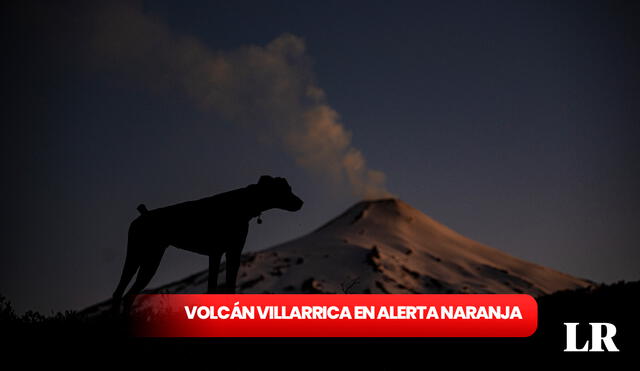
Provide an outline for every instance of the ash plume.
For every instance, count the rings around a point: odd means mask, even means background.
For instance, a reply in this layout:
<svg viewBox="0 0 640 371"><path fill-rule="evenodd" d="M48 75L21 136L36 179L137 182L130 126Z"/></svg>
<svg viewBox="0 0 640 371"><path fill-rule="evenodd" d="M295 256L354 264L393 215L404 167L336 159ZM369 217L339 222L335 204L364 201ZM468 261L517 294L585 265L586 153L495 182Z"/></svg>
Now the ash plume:
<svg viewBox="0 0 640 371"><path fill-rule="evenodd" d="M214 112L230 122L244 126L263 139L277 143L293 158L297 165L335 186L347 185L354 195L364 198L375 198L387 196L384 173L369 168L362 152L351 144L351 134L340 121L339 114L327 104L324 92L315 82L310 58L307 53L304 40L292 34L283 34L263 46L249 45L230 51L214 51L198 39L173 32L165 23L146 14L140 9L129 4L118 3L98 10L92 22L94 29L92 37L93 54L103 64L121 69L143 79L146 85L154 89L169 89L182 92L201 108Z"/></svg>

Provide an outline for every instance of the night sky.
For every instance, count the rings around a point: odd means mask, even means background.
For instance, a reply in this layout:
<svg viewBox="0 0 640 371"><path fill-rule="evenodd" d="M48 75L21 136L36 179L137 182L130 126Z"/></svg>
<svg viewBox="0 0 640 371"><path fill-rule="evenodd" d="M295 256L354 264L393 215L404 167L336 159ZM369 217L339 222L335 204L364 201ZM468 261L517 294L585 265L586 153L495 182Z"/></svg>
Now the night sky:
<svg viewBox="0 0 640 371"><path fill-rule="evenodd" d="M42 1L2 5L3 90L2 129L2 247L0 251L0 290L20 311L80 309L110 296L119 278L125 252L127 228L143 201L150 209L254 184L262 173L286 177L306 205L299 213L267 212L262 225L251 224L246 251L262 249L308 233L361 198L345 181L334 181L303 161L299 154L279 141L292 128L275 126L282 112L261 119L262 109L240 114L222 102L203 107L200 90L194 92L172 73L192 78L193 70L184 67L197 57L178 55L193 43L207 55L226 55L229 61L245 61L241 51L251 45L261 51L283 36L304 45L302 76L324 91L323 105L335 111L352 147L365 158L367 168L386 174L385 189L461 234L524 259L597 282L639 279L640 175L640 7L637 2L541 1L436 2L258 1L144 2L110 5ZM166 283L207 267L207 258L170 248L150 286ZM260 92L261 74L235 77L231 99ZM129 12L160 29L162 37L126 27Z"/></svg>

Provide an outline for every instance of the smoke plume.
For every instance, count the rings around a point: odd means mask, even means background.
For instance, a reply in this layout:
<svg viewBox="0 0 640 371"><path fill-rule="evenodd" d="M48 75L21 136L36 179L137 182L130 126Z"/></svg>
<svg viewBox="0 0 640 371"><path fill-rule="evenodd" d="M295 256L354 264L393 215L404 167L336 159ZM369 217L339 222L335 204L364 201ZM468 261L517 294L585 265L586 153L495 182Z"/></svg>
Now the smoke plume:
<svg viewBox="0 0 640 371"><path fill-rule="evenodd" d="M95 54L101 61L133 72L153 88L181 91L203 109L214 111L227 120L244 126L261 136L278 143L299 165L311 173L337 185L347 184L354 195L365 198L381 197L388 194L384 187L385 175L381 172L368 168L363 153L351 144L351 134L341 123L338 113L327 104L324 91L316 85L310 59L305 50L305 42L293 34L284 34L263 46L244 46L232 51L220 51L212 50L195 38L175 33L164 23L127 4L116 4L100 10L93 21L95 32L92 43Z"/></svg>

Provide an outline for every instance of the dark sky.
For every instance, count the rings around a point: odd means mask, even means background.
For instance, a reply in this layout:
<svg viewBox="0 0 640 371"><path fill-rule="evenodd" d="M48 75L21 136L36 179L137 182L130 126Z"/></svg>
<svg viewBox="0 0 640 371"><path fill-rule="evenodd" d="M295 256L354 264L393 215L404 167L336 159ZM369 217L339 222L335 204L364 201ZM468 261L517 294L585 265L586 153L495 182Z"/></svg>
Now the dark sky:
<svg viewBox="0 0 640 371"><path fill-rule="evenodd" d="M128 5L172 35L189 38L211 52L231 52L249 44L263 47L286 32L303 39L315 84L326 92L326 103L341 116L339 120L351 134L351 145L362 153L370 168L385 172L387 190L462 234L516 256L578 276L602 282L640 279L639 254L636 239L639 224L640 72L639 4L633 2L601 1L376 2L314 1L270 2L221 1L183 2L151 1ZM3 83L2 158L2 234L4 242L0 252L0 293L13 301L18 310L35 309L43 311L77 309L108 297L117 283L124 258L127 228L140 201L153 208L253 184L262 173L285 176L306 203L301 213L269 212L261 226L252 224L246 250L261 249L311 231L358 200L347 187L337 187L299 165L287 151L268 137L270 128L257 132L253 122L238 124L214 108L204 109L181 88L173 89L160 60L173 60L174 45L148 43L134 58L99 54L93 34L96 20L104 10L82 3L18 2L2 10ZM165 283L206 267L206 258L170 248L152 285ZM138 40L141 36L117 24L120 40Z"/></svg>

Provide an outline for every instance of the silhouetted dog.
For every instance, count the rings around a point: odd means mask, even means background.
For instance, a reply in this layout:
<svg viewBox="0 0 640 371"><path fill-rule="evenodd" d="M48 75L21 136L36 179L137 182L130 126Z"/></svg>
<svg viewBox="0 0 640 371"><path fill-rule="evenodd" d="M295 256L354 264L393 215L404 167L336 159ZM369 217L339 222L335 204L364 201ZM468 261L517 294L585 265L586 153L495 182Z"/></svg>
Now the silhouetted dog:
<svg viewBox="0 0 640 371"><path fill-rule="evenodd" d="M228 292L234 293L240 258L247 234L249 221L267 210L275 208L298 212L304 202L293 193L286 179L262 176L257 184L198 200L178 204L149 211L144 205L137 206L141 215L132 222L129 229L126 259L120 281L113 295L113 303L114 311L119 312L121 299L125 289L135 273L138 272L136 280L124 298L125 309L129 310L135 296L143 290L155 273L166 248L171 245L186 250L209 256L209 270L208 293L214 293L217 288L218 270L222 254L226 254L226 284Z"/></svg>

